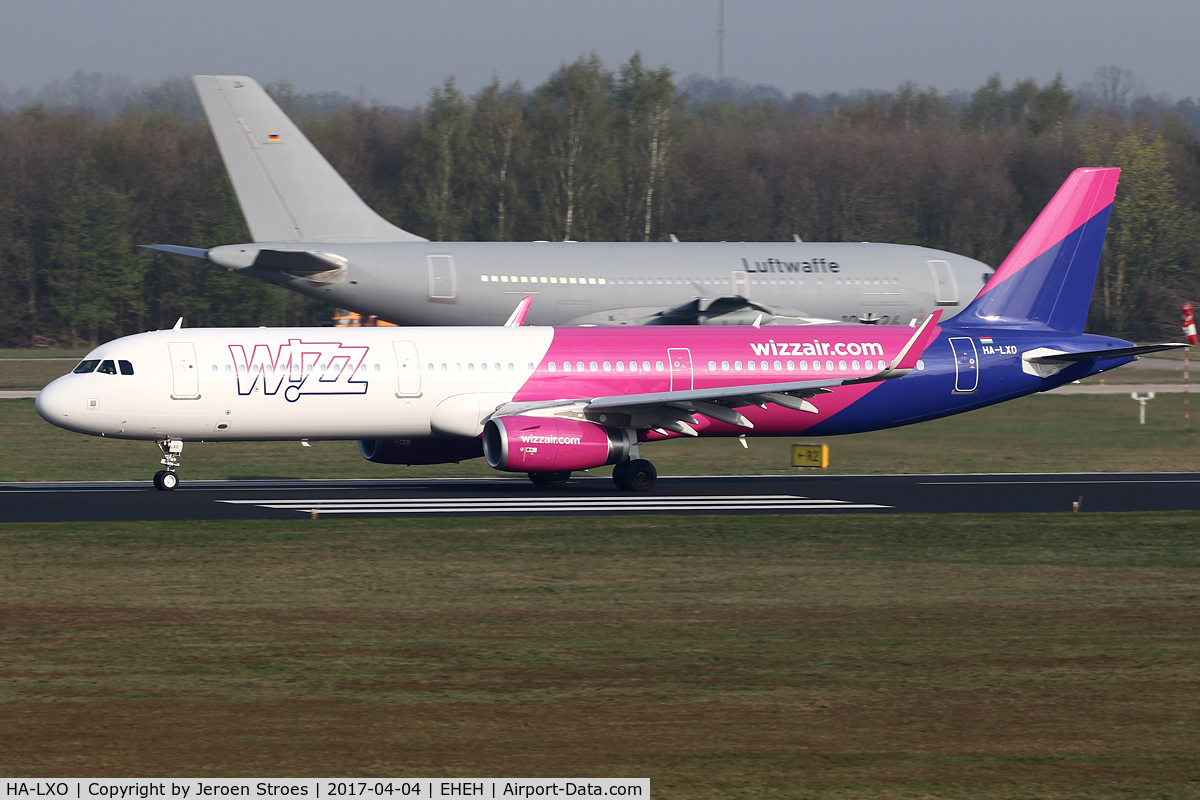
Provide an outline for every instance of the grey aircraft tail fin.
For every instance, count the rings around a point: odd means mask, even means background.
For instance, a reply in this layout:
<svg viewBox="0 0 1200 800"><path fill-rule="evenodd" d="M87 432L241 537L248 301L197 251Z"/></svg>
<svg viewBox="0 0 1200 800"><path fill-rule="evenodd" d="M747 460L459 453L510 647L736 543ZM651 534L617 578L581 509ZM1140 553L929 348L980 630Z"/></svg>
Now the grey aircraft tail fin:
<svg viewBox="0 0 1200 800"><path fill-rule="evenodd" d="M419 241L427 240L393 225L369 208L254 79L242 76L194 76L194 81L254 241L322 240Z"/></svg>

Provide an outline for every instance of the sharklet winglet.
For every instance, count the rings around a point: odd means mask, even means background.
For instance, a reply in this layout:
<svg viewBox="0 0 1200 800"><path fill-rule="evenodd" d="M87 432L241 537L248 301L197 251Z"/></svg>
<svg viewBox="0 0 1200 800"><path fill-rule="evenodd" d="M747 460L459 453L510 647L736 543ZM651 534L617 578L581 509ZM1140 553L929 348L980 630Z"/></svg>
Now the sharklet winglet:
<svg viewBox="0 0 1200 800"><path fill-rule="evenodd" d="M522 299L504 324L505 327L519 327L523 325L533 300L535 296L531 295Z"/></svg>

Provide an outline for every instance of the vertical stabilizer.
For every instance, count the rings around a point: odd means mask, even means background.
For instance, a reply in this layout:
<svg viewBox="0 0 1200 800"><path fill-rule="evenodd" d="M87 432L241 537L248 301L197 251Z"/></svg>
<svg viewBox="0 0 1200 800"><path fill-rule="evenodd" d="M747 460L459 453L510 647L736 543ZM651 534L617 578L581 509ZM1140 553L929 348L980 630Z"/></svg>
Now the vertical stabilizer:
<svg viewBox="0 0 1200 800"><path fill-rule="evenodd" d="M1120 169L1084 168L1073 172L970 305L953 319L953 324L965 327L983 325L1002 327L1045 328L1068 332L1082 332L1087 318Z"/></svg>
<svg viewBox="0 0 1200 800"><path fill-rule="evenodd" d="M367 206L254 79L242 76L194 76L194 81L254 241L325 240L426 241L422 238L392 225Z"/></svg>

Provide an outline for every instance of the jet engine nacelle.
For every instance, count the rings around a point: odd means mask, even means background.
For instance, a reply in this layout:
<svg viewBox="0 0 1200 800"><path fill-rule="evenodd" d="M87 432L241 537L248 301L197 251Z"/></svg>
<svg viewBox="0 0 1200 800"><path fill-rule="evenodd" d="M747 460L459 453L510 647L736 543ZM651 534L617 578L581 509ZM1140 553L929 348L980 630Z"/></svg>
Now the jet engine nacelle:
<svg viewBox="0 0 1200 800"><path fill-rule="evenodd" d="M482 439L484 454L488 464L496 469L514 472L564 472L589 469L625 460L636 440L631 431L606 427L586 421L550 417L504 416L490 419L484 427Z"/></svg>
<svg viewBox="0 0 1200 800"><path fill-rule="evenodd" d="M466 440L358 440L361 455L368 461L385 464L420 465L454 463L478 457L483 455L480 439Z"/></svg>

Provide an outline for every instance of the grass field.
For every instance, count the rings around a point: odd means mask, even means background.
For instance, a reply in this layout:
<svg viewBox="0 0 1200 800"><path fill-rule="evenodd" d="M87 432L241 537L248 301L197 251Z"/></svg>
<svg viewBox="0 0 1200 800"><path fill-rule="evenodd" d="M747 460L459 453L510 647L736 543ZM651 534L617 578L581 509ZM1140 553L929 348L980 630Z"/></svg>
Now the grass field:
<svg viewBox="0 0 1200 800"><path fill-rule="evenodd" d="M656 797L985 798L1195 798L1200 777L1200 536L1191 514L1134 515L899 516L409 520L9 525L0 528L0 768L3 776L649 776Z"/></svg>
<svg viewBox="0 0 1200 800"><path fill-rule="evenodd" d="M1182 431L1182 394L1162 395L1149 403L1146 426L1137 425L1137 404L1125 396L1035 396L941 420L898 429L820 439L831 446L831 472L850 473L912 472L1133 471L1186 471L1196 469L1200 452L1200 403L1193 431ZM82 436L55 428L37 417L32 400L0 400L0 480L147 480L158 467L158 450L152 443L115 441ZM293 478L459 476L497 475L480 459L457 465L402 467L372 464L362 459L354 442L317 442L308 448L292 443L192 443L184 447L183 478ZM667 442L642 446L642 455L654 461L661 474L776 474L790 472L790 444L797 439L750 439L746 450L734 440L705 439Z"/></svg>

